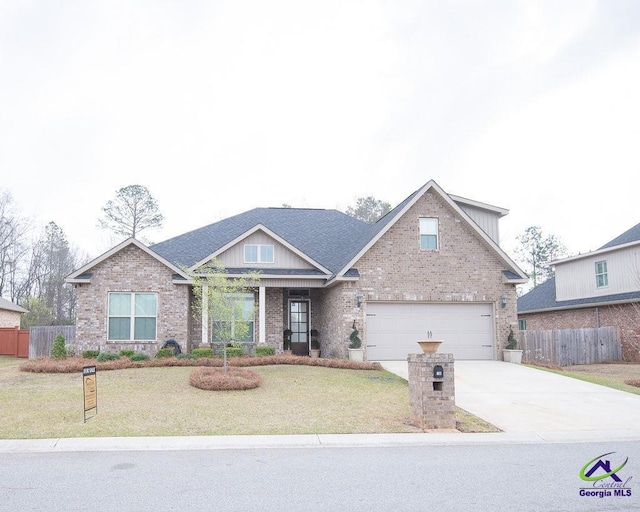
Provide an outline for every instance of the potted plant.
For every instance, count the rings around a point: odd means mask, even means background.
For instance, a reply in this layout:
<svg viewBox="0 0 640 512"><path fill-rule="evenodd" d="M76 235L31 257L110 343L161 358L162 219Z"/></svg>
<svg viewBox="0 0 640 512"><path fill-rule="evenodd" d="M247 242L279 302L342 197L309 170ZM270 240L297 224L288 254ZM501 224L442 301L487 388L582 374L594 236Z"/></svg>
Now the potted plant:
<svg viewBox="0 0 640 512"><path fill-rule="evenodd" d="M358 335L359 333L354 320L352 328L352 332L349 337L350 342L348 350L349 350L349 359L351 360L363 362L364 360L364 351L361 340Z"/></svg>
<svg viewBox="0 0 640 512"><path fill-rule="evenodd" d="M310 355L312 358L316 358L320 357L320 346L318 338L318 331L315 329L311 329L310 333L311 337L311 344Z"/></svg>
<svg viewBox="0 0 640 512"><path fill-rule="evenodd" d="M285 355L290 355L292 354L291 345L291 341L292 331L288 328L284 330L283 337L283 351Z"/></svg>
<svg viewBox="0 0 640 512"><path fill-rule="evenodd" d="M506 362L511 362L517 364L521 364L523 350L517 349L517 340L514 332L511 327L509 333L507 340L507 344L503 350L503 360Z"/></svg>

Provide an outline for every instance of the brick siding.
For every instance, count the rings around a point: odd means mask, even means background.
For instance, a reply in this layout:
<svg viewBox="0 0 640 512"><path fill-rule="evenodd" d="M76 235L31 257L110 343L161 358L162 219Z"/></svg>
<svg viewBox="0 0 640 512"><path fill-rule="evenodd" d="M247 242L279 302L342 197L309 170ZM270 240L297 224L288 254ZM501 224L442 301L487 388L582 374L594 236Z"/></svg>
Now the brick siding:
<svg viewBox="0 0 640 512"><path fill-rule="evenodd" d="M168 339L175 339L185 352L189 345L186 335L189 331L190 314L189 309L189 286L172 284L173 271L145 252L134 245L129 245L92 268L91 283L76 285L78 305L76 328L76 344L79 351L98 348L104 351L117 352L123 348L133 349L139 352L155 355L159 347ZM157 326L157 339L151 342L107 342L107 308L109 292L152 292L158 294Z"/></svg>

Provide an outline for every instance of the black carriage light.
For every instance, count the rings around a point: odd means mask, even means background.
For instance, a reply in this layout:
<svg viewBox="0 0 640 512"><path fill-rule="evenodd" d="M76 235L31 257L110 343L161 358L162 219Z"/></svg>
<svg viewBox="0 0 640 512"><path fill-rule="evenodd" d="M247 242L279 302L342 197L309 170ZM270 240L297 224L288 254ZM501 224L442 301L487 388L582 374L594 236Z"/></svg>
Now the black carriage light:
<svg viewBox="0 0 640 512"><path fill-rule="evenodd" d="M502 308L505 308L507 304L508 296L507 294L503 294L501 298L502 300L501 304Z"/></svg>

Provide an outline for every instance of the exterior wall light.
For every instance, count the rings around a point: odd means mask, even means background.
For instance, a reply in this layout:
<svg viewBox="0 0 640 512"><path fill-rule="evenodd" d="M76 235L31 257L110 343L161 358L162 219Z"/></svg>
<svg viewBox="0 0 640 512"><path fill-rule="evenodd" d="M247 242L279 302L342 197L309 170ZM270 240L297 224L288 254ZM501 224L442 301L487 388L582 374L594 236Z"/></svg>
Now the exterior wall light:
<svg viewBox="0 0 640 512"><path fill-rule="evenodd" d="M507 304L508 296L507 294L503 294L501 298L502 300L501 304L502 308L505 308Z"/></svg>
<svg viewBox="0 0 640 512"><path fill-rule="evenodd" d="M363 292L358 291L357 293L356 291L356 302L357 308L360 308L362 304L362 300L364 296L362 293Z"/></svg>

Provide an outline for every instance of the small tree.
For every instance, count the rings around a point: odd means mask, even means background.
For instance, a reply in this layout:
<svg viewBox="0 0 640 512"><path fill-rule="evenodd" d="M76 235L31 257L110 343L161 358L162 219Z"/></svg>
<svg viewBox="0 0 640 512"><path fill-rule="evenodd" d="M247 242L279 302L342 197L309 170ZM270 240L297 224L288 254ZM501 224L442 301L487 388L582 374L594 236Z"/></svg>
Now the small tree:
<svg viewBox="0 0 640 512"><path fill-rule="evenodd" d="M145 187L140 185L131 185L117 190L115 200L109 200L102 210L104 216L99 219L100 227L111 230L117 235L125 237L137 237L141 231L151 228L160 228L164 219L163 215L159 212L158 204Z"/></svg>
<svg viewBox="0 0 640 512"><path fill-rule="evenodd" d="M350 341L349 349L359 349L361 346L361 340L358 335L359 333L354 320L352 328L353 329L349 337Z"/></svg>
<svg viewBox="0 0 640 512"><path fill-rule="evenodd" d="M67 357L67 353L65 345L65 339L62 334L58 334L54 339L53 345L51 351L51 357L55 359L62 359Z"/></svg>
<svg viewBox="0 0 640 512"><path fill-rule="evenodd" d="M223 351L223 367L226 374L227 368L227 346L234 341L244 340L250 332L249 315L253 316L255 305L253 298L253 290L259 281L259 272L248 273L241 277L229 277L227 271L220 263L213 261L211 266L201 268L196 272L189 272L194 282L194 295L193 314L196 319L200 319L206 313L211 331L210 336L212 349L216 343L222 345Z"/></svg>

